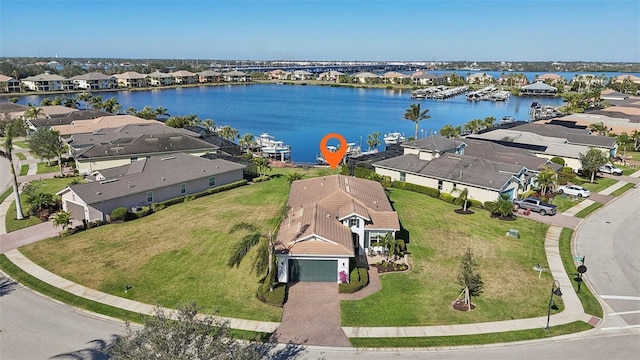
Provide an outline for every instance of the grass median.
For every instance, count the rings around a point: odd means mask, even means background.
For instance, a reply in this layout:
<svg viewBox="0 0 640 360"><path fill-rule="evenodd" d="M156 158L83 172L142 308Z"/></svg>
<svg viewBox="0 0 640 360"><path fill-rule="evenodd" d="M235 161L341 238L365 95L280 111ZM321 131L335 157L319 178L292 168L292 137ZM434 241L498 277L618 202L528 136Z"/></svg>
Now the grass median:
<svg viewBox="0 0 640 360"><path fill-rule="evenodd" d="M625 192L629 190L635 186L635 184L631 183L626 183L626 184L621 187L622 188L617 189L611 193L612 196L616 196L616 197L621 195Z"/></svg>
<svg viewBox="0 0 640 360"><path fill-rule="evenodd" d="M574 217L579 218L585 218L589 215L597 210L603 206L603 204L596 202L594 202L594 203L583 209L574 215Z"/></svg>

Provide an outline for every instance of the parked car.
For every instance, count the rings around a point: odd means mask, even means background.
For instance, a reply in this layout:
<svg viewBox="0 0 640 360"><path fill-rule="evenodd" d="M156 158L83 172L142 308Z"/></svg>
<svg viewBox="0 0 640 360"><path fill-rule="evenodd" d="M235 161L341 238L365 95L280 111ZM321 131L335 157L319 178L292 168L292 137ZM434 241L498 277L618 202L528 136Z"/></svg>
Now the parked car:
<svg viewBox="0 0 640 360"><path fill-rule="evenodd" d="M600 172L610 174L618 176L622 175L623 171L622 169L616 167L612 164L609 163L602 166L597 170Z"/></svg>
<svg viewBox="0 0 640 360"><path fill-rule="evenodd" d="M591 193L590 190L587 189L580 186L574 185L566 185L564 186L559 186L557 190L558 193L563 194L574 196L583 197L589 197Z"/></svg>
<svg viewBox="0 0 640 360"><path fill-rule="evenodd" d="M541 216L548 215L556 215L556 205L546 203L542 200L538 198L533 197L529 197L524 199L518 199L514 200L514 205L516 209L527 209L531 211L538 212Z"/></svg>

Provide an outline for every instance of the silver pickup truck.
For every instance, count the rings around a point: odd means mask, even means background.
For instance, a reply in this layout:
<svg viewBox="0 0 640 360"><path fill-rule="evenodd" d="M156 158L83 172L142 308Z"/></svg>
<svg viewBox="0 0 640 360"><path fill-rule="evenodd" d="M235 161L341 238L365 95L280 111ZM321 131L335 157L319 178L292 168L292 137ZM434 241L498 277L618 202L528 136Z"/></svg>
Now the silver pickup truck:
<svg viewBox="0 0 640 360"><path fill-rule="evenodd" d="M523 199L518 199L514 200L514 205L516 209L527 209L531 211L538 212L541 216L548 215L556 215L556 205L545 203L542 199L531 197Z"/></svg>

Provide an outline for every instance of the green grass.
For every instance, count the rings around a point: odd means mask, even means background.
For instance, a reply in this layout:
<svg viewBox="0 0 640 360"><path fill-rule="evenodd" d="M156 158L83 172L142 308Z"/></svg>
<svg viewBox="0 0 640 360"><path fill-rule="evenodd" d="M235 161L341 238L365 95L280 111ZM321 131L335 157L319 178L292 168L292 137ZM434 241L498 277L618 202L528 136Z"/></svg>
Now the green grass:
<svg viewBox="0 0 640 360"><path fill-rule="evenodd" d="M29 148L28 142L26 141L13 141L12 144L23 149L25 149Z"/></svg>
<svg viewBox="0 0 640 360"><path fill-rule="evenodd" d="M616 196L616 197L621 195L625 192L629 190L635 186L633 183L627 183L620 188L611 193L612 196Z"/></svg>
<svg viewBox="0 0 640 360"><path fill-rule="evenodd" d="M23 161L27 159L25 155L24 154L24 153L19 152L15 152L16 156L19 160Z"/></svg>
<svg viewBox="0 0 640 360"><path fill-rule="evenodd" d="M48 284L36 278L25 272L12 263L4 254L0 254L0 270L7 274L12 278L18 282L41 294L73 306L111 317L135 323L141 323L145 315L125 310L107 305L80 297ZM267 341L272 334L245 330L231 329L230 334L232 338L254 341Z"/></svg>
<svg viewBox="0 0 640 360"><path fill-rule="evenodd" d="M557 213L561 213L565 211L579 203L583 200L583 198L571 196L563 195L557 195L552 199L551 203L557 206Z"/></svg>
<svg viewBox="0 0 640 360"><path fill-rule="evenodd" d="M41 162L37 163L37 174L42 174L55 172L59 172L60 169L57 163L57 161L53 161L50 166L45 162Z"/></svg>
<svg viewBox="0 0 640 360"><path fill-rule="evenodd" d="M594 203L590 205L584 209L575 214L574 216L578 218L584 218L586 217L598 209L603 206L603 204L595 202Z"/></svg>
<svg viewBox="0 0 640 360"><path fill-rule="evenodd" d="M1 194L0 195L0 203L2 203L7 197L11 195L13 191L13 187L11 186Z"/></svg>
<svg viewBox="0 0 640 360"><path fill-rule="evenodd" d="M265 230L276 226L276 214L286 199L289 189L284 177L271 180L219 193L175 205L146 217L130 222L99 227L63 238L52 238L21 248L22 252L33 261L54 273L85 286L115 295L150 304L156 304L173 309L186 302L195 302L205 313L264 321L281 321L282 308L267 305L258 300L255 295L259 285L259 277L250 272L255 249L250 252L239 268L228 268L227 259L232 247L245 233L228 234L231 226L240 219L250 221ZM134 287L127 294L123 291L125 283Z"/></svg>
<svg viewBox="0 0 640 360"><path fill-rule="evenodd" d="M21 195L21 201L23 213L25 215L25 219L21 220L16 220L16 210L15 201L13 201L8 210L5 220L5 224L7 232L11 232L41 223L42 221L38 218L34 216L26 216L29 206L25 201L25 197ZM41 190L41 191L53 194L65 188L74 178L52 178L48 179L35 180L31 183L37 184ZM75 177L79 179L83 177Z"/></svg>
<svg viewBox="0 0 640 360"><path fill-rule="evenodd" d="M573 288L577 293L578 287L578 283L574 280L578 277L577 268L575 264L571 250L571 243L573 230L567 228L563 228L560 235L559 244L560 255L566 272L572 281ZM603 316L603 310L595 296L591 292L584 282L580 285L580 293L577 294L586 313L602 318Z"/></svg>
<svg viewBox="0 0 640 360"><path fill-rule="evenodd" d="M594 180L594 183L589 183L590 179L584 179L585 182L581 185L583 187L588 189L593 193L597 193L617 183L617 180L609 178L596 177Z"/></svg>
<svg viewBox="0 0 640 360"><path fill-rule="evenodd" d="M433 347L488 344L521 341L553 337L561 335L584 331L594 328L590 325L582 321L578 321L569 324L553 326L548 330L543 329L546 324L541 324L540 328L534 329L494 333L453 336L425 337L378 338L351 338L349 339L354 347L371 347L375 348L394 347Z"/></svg>
<svg viewBox="0 0 640 360"><path fill-rule="evenodd" d="M548 225L520 217L515 221L503 221L490 218L488 212L476 209L473 215L460 215L453 212L458 207L427 196L392 188L391 197L404 229L408 230L411 271L400 274L386 274L381 277L382 289L360 301L341 301L342 326L419 326L472 323L544 316L547 310L547 287L551 277L549 273L543 273L541 280L532 268L536 263L548 268L544 248L544 240ZM473 312L460 312L452 309L451 304L462 291L456 280L461 257L469 244L479 264L478 270L485 284L484 294L471 300L479 307ZM510 228L519 229L521 238L517 239L505 236Z"/></svg>
<svg viewBox="0 0 640 360"><path fill-rule="evenodd" d="M20 173L19 176L23 176L27 175L29 169L29 165L27 164L23 165L21 165Z"/></svg>

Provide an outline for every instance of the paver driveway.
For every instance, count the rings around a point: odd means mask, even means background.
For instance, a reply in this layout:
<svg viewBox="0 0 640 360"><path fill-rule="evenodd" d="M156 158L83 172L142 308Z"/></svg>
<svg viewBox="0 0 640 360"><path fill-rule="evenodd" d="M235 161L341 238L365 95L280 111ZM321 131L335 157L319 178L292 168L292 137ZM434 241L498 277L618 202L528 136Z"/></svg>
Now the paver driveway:
<svg viewBox="0 0 640 360"><path fill-rule="evenodd" d="M291 343L309 345L347 347L352 346L340 326L340 315L338 287L338 283L303 282L299 282L289 288L288 300L284 305L281 324L272 336L280 343Z"/></svg>

